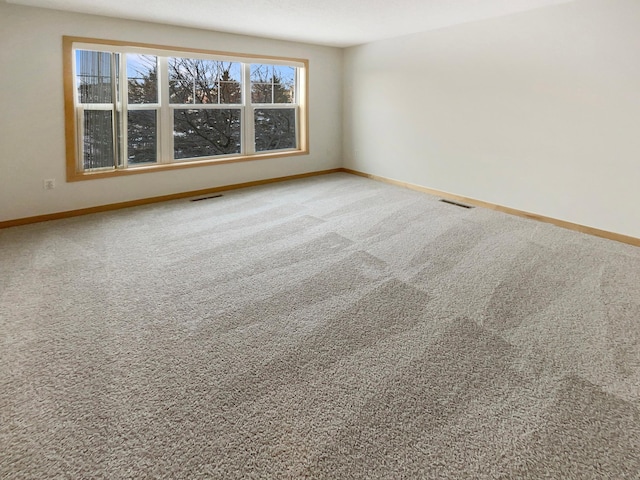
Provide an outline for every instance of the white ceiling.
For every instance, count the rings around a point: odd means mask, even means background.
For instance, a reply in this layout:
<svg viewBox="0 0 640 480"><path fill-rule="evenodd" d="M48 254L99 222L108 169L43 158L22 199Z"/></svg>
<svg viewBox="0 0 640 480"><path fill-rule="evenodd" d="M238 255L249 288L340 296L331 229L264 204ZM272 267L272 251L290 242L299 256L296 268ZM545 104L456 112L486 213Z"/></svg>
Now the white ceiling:
<svg viewBox="0 0 640 480"><path fill-rule="evenodd" d="M402 35L436 29L483 19L502 16L555 4L566 3L575 0L179 0L5 0L9 3L153 22L325 45L344 47Z"/></svg>

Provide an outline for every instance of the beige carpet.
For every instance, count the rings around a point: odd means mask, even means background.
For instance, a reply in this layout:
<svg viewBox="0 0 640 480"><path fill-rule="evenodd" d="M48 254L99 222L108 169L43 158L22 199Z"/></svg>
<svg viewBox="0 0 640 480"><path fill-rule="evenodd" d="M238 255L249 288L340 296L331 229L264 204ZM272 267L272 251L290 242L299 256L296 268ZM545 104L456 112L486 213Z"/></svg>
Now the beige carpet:
<svg viewBox="0 0 640 480"><path fill-rule="evenodd" d="M178 201L0 231L0 479L70 478L361 479L640 479L640 249L479 208L468 210L440 202L436 198L342 173L226 193L223 197L196 202Z"/></svg>

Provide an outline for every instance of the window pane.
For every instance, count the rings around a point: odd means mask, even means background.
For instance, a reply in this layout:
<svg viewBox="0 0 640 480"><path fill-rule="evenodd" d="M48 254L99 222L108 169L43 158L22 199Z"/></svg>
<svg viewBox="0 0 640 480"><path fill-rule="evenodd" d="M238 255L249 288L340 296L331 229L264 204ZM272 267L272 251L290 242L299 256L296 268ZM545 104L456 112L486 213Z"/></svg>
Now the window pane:
<svg viewBox="0 0 640 480"><path fill-rule="evenodd" d="M128 113L127 141L128 145L128 164L155 163L157 160L157 114L155 110L130 111Z"/></svg>
<svg viewBox="0 0 640 480"><path fill-rule="evenodd" d="M255 146L257 152L264 151L292 148L296 148L296 110L287 108L285 109L255 109Z"/></svg>
<svg viewBox="0 0 640 480"><path fill-rule="evenodd" d="M250 70L251 72L251 83L270 83L273 75L273 65L263 64L251 64Z"/></svg>
<svg viewBox="0 0 640 480"><path fill-rule="evenodd" d="M83 164L85 170L89 169L109 167L114 167L114 162L112 112L108 110L85 110L83 120L84 134L83 143L84 151Z"/></svg>
<svg viewBox="0 0 640 480"><path fill-rule="evenodd" d="M128 103L133 104L158 103L157 57L152 55L128 54L126 56L128 95Z"/></svg>
<svg viewBox="0 0 640 480"><path fill-rule="evenodd" d="M76 50L76 78L79 103L113 103L112 92L113 91L112 78L116 78L112 73L112 64L111 60L112 54L107 52Z"/></svg>
<svg viewBox="0 0 640 480"><path fill-rule="evenodd" d="M251 99L252 103L272 103L273 97L273 88L272 84L268 83L252 83L251 88Z"/></svg>
<svg viewBox="0 0 640 480"><path fill-rule="evenodd" d="M170 102L174 104L241 104L241 63L198 59L180 58L168 58L170 95Z"/></svg>
<svg viewBox="0 0 640 480"><path fill-rule="evenodd" d="M251 103L273 103L273 87L272 83L273 73L273 65L259 64L252 64L250 68L251 75Z"/></svg>
<svg viewBox="0 0 640 480"><path fill-rule="evenodd" d="M178 159L213 156L240 153L241 127L240 109L175 109L174 114L174 157Z"/></svg>
<svg viewBox="0 0 640 480"><path fill-rule="evenodd" d="M296 72L295 67L285 66L274 66L274 103L295 103L295 97L294 92Z"/></svg>
<svg viewBox="0 0 640 480"><path fill-rule="evenodd" d="M220 104L238 104L242 103L241 89L241 85L239 82L229 81L222 81L217 84L219 91L220 96L219 101Z"/></svg>
<svg viewBox="0 0 640 480"><path fill-rule="evenodd" d="M241 88L242 82L242 67L240 63L236 62L218 62L219 70L219 75L217 85L219 92L219 104L241 104L242 102Z"/></svg>
<svg viewBox="0 0 640 480"><path fill-rule="evenodd" d="M295 86L296 68L289 66L283 66L260 64L251 64L251 83L252 103L295 103Z"/></svg>

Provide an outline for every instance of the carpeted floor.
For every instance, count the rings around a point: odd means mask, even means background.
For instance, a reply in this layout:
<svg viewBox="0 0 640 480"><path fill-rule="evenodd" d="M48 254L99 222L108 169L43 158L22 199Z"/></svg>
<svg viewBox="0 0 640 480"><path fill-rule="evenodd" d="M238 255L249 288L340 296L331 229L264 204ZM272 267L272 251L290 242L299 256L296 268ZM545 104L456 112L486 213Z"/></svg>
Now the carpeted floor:
<svg viewBox="0 0 640 480"><path fill-rule="evenodd" d="M346 174L337 174L224 193L224 197L196 202L185 200L3 230L0 234L0 478L35 478L396 479L640 479L640 249L479 208L469 210L439 202L437 198Z"/></svg>

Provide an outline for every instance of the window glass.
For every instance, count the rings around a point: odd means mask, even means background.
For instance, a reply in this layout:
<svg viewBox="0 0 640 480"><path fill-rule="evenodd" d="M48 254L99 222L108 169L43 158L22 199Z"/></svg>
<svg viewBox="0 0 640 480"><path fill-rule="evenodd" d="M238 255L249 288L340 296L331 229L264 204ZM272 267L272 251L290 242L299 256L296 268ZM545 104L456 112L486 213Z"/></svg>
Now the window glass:
<svg viewBox="0 0 640 480"><path fill-rule="evenodd" d="M85 110L83 113L83 165L85 170L92 169L110 167L114 167L114 147L112 110Z"/></svg>
<svg viewBox="0 0 640 480"><path fill-rule="evenodd" d="M174 109L174 158L179 159L215 156L241 153L241 121L239 109L218 109Z"/></svg>
<svg viewBox="0 0 640 480"><path fill-rule="evenodd" d="M117 77L117 72L112 72L112 54L109 52L105 52L82 50L76 50L76 83L78 91L78 101L83 104L92 103L113 103L113 96L115 77ZM114 62L117 67L117 62Z"/></svg>
<svg viewBox="0 0 640 480"><path fill-rule="evenodd" d="M291 108L280 108L276 109L255 109L255 148L257 152L263 151L294 148L296 147L296 120L295 109Z"/></svg>
<svg viewBox="0 0 640 480"><path fill-rule="evenodd" d="M241 104L241 65L236 62L227 62L210 60L171 57L168 62L169 72L170 102L174 104Z"/></svg>
<svg viewBox="0 0 640 480"><path fill-rule="evenodd" d="M158 61L156 56L151 55L131 54L126 54L126 63L128 98L128 104L153 104L158 103L158 86L157 65Z"/></svg>
<svg viewBox="0 0 640 480"><path fill-rule="evenodd" d="M157 114L156 110L130 110L128 113L127 130L127 140L128 164L135 164L152 163L157 161Z"/></svg>
<svg viewBox="0 0 640 480"><path fill-rule="evenodd" d="M295 103L295 93L294 89L295 81L295 67L263 64L251 64L251 101L258 104L279 103Z"/></svg>

